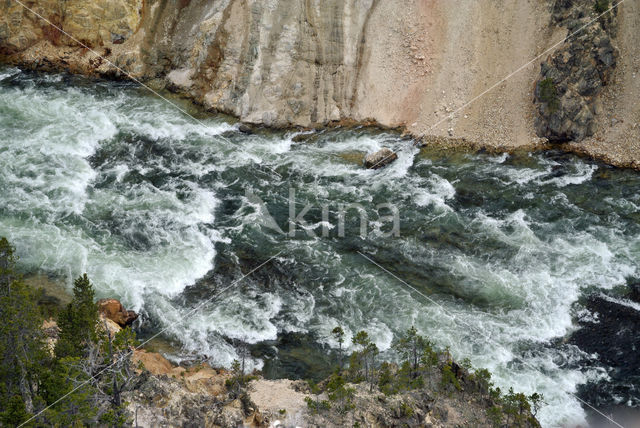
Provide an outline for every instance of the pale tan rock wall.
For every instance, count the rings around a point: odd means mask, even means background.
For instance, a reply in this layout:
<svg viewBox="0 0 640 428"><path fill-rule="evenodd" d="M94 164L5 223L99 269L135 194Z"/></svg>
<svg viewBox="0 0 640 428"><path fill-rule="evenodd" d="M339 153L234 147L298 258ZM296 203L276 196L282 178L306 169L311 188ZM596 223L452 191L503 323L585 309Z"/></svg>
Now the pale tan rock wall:
<svg viewBox="0 0 640 428"><path fill-rule="evenodd" d="M548 2L529 0L460 0L455 2L438 0L52 0L29 3L45 16L57 18L64 30L91 46L104 60L64 37L52 41L51 29L12 0L0 1L0 53L5 61L47 68L66 68L76 72L122 76L109 61L134 76L184 94L208 108L229 113L244 121L276 126L318 126L334 121L375 121L386 126L406 126L412 133L464 137L489 144L514 146L530 144L537 139L533 129L533 85L539 73L538 60L468 106L464 105L567 34L551 26Z"/></svg>

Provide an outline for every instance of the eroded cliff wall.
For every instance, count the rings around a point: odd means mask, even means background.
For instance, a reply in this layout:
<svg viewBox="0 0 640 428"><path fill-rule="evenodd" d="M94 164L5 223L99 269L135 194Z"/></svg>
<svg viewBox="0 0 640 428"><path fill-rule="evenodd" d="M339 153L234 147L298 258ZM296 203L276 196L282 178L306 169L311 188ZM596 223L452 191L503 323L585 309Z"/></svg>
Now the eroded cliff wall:
<svg viewBox="0 0 640 428"><path fill-rule="evenodd" d="M462 137L500 146L529 145L536 141L534 91L545 55L533 60L567 35L567 27L554 23L551 2L532 0L461 0L454 2L437 0L173 0L1 0L0 5L0 55L3 61L47 69L67 69L81 73L122 76L124 71L156 88L168 87L211 109L230 113L244 121L275 126L318 126L334 121L375 121L386 126L405 126L411 133ZM73 37L60 33L56 26Z"/></svg>

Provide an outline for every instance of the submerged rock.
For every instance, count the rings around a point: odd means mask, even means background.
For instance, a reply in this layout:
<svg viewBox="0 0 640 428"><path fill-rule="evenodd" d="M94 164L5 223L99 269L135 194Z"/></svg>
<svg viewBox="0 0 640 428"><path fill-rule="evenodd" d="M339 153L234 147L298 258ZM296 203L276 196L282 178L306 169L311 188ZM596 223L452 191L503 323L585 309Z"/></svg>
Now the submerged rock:
<svg viewBox="0 0 640 428"><path fill-rule="evenodd" d="M579 387L578 394L582 399L595 405L605 413L616 413L626 402L629 407L638 406L637 387L640 381L640 354L638 350L638 332L640 328L640 313L631 302L623 298L609 296L603 293L597 293L589 296L584 306L590 315L579 320L579 328L570 337L568 343L577 346L584 355L597 355L597 361L592 362L584 361L580 363L583 370L592 370L591 364L596 364L599 370L607 373L606 378L594 379ZM597 415L591 415L595 419L591 422L606 422ZM589 426L599 426L597 423Z"/></svg>
<svg viewBox="0 0 640 428"><path fill-rule="evenodd" d="M383 148L377 152L367 155L364 160L364 164L367 169L378 169L383 167L395 161L398 157L396 153L391 150L387 148Z"/></svg>
<svg viewBox="0 0 640 428"><path fill-rule="evenodd" d="M634 284L629 284L630 293L629 297L633 300L640 303L640 283L632 283Z"/></svg>
<svg viewBox="0 0 640 428"><path fill-rule="evenodd" d="M102 299L97 302L98 309L101 315L122 327L125 327L132 324L139 316L134 311L126 310L121 303L121 302L115 299Z"/></svg>
<svg viewBox="0 0 640 428"><path fill-rule="evenodd" d="M244 134L245 134L249 135L254 134L254 129L249 125L245 123L241 123L238 127L238 131Z"/></svg>

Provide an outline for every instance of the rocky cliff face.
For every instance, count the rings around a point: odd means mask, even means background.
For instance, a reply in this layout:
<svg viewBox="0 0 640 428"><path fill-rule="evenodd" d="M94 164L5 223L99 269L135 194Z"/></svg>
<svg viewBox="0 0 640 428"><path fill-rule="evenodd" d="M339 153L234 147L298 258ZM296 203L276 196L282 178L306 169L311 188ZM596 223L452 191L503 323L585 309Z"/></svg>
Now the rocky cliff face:
<svg viewBox="0 0 640 428"><path fill-rule="evenodd" d="M600 87L615 79L610 71L617 60L609 29L615 29L615 22L600 22L547 58L544 51L565 38L570 31L595 16L592 1L522 1L462 0L454 3L434 0L245 0L5 0L0 3L0 61L48 70L60 70L116 77L134 76L156 90L168 88L210 109L232 114L244 121L275 126L319 126L338 121L373 121L385 126L402 126L415 135L432 135L471 140L499 148L530 146L541 136L557 140L579 139L593 132ZM539 82L552 82L560 105L549 109ZM633 27L635 5L621 5L622 21Z"/></svg>
<svg viewBox="0 0 640 428"><path fill-rule="evenodd" d="M28 1L21 3L5 0L0 7L2 14L0 18L0 45L3 55L19 54L42 42L47 42L55 46L74 44L54 27L59 27L71 34L81 42L90 46L100 46L106 43L120 43L131 36L139 27L142 16L143 0L116 0L91 2L78 0L63 1L59 0Z"/></svg>
<svg viewBox="0 0 640 428"><path fill-rule="evenodd" d="M549 13L543 4L510 0L499 6L491 1L465 0L452 5L447 2L408 0L393 2L374 0L271 0L267 1L207 0L50 0L20 4L15 0L0 2L0 53L4 61L47 69L63 69L90 74L122 76L123 71L152 84L154 88L168 87L207 107L235 115L244 121L276 126L314 126L342 120L375 121L388 126L407 126L412 132L472 137L476 133L502 138L517 136L504 125L511 124L520 139L530 141L534 131L523 115L530 110L532 77L512 80L466 114L458 113L444 123L440 120L483 89L483 85L507 73L548 44L551 34L540 30L548 25ZM503 109L500 101L516 86L520 95L510 98L518 108ZM495 45L510 57L495 61L498 52ZM73 37L59 33L57 26Z"/></svg>
<svg viewBox="0 0 640 428"><path fill-rule="evenodd" d="M374 6L373 0L325 1L222 1L218 2L190 1L181 11L165 8L161 13L161 22L174 22L177 28L163 27L154 34L151 43L158 48L147 63L154 64L151 68L156 75L162 75L164 70L171 70L166 76L170 86L186 93L209 108L228 112L246 121L278 126L299 124L308 125L350 117L367 20ZM175 33L185 35L180 43L175 44Z"/></svg>
<svg viewBox="0 0 640 428"><path fill-rule="evenodd" d="M538 115L535 123L537 134L553 141L581 141L595 132L596 106L601 89L610 82L613 69L615 68L617 53L612 44L611 37L615 32L617 8L606 14L592 25L588 25L602 10L594 7L594 3L590 1L580 1L576 2L563 0L556 3L554 7L553 20L558 25L567 28L569 34L576 34L551 54L541 67L541 76L536 85L535 97L538 107ZM608 9L608 2L600 2L602 9Z"/></svg>
<svg viewBox="0 0 640 428"><path fill-rule="evenodd" d="M13 0L2 2L3 15L0 19L0 50L10 61L42 66L42 60L52 67L68 66L86 73L121 74L110 62L133 76L147 80L158 78L171 89L185 94L209 108L230 113L246 121L275 126L319 124L350 117L364 42L367 21L375 5L373 0L287 1L210 1L202 0L162 1L122 0L117 1L51 0L32 6L33 11L50 21L52 26ZM96 51L104 60L82 48L80 43ZM73 36L74 40L58 31L54 25Z"/></svg>
<svg viewBox="0 0 640 428"><path fill-rule="evenodd" d="M385 394L365 383L347 384L352 393L346 403L342 398L332 398L326 392L315 396L305 380L267 380L255 375L247 385L233 387L234 375L224 370L216 370L204 364L186 368L173 366L159 354L136 350L133 358L136 363L141 362L145 369L140 374L135 391L127 393L128 410L137 427L182 427L186 426L219 427L320 427L335 428L347 426L357 426L374 428L414 426L437 428L471 426L485 428L496 426L516 426L526 428L539 428L540 424L528 408L514 410L508 417L506 404L499 404L484 392L481 384L465 371L458 374L460 389L443 387L436 369L433 374L434 378L423 387L391 394ZM314 403L326 403L318 408Z"/></svg>

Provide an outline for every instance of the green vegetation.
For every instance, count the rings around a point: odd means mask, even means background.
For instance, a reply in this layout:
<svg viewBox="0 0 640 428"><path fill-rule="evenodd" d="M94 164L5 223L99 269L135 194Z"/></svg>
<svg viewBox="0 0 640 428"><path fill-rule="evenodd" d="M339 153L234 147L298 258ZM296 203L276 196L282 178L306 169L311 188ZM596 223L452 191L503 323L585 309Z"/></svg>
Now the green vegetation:
<svg viewBox="0 0 640 428"><path fill-rule="evenodd" d="M602 14L608 10L609 10L610 6L610 1L608 0L595 0L594 7L595 12L599 14Z"/></svg>
<svg viewBox="0 0 640 428"><path fill-rule="evenodd" d="M42 328L44 320L38 304L39 294L27 287L15 270L16 257L13 248L5 238L0 238L0 317L3 321L0 325L0 419L2 426L16 426L29 420L26 426L73 426L94 425L123 426L129 423L122 394L132 388L135 375L131 357L131 349L137 344L132 330L126 329L113 335L99 325L98 311L94 301L94 289L86 274L74 281L73 300L60 314L58 321L60 332L55 349L48 348Z"/></svg>
<svg viewBox="0 0 640 428"><path fill-rule="evenodd" d="M414 413L414 411L410 404L404 401L402 401L399 406L398 412L397 413L402 417L406 418L410 418Z"/></svg>
<svg viewBox="0 0 640 428"><path fill-rule="evenodd" d="M320 400L320 395L322 392L322 388L316 383L310 380L308 382L311 392L315 395L315 400L310 397L305 397L305 401L308 407L313 413L317 413L323 410L330 410L331 406L330 402L326 400Z"/></svg>
<svg viewBox="0 0 640 428"><path fill-rule="evenodd" d="M534 416L544 402L542 396L536 393L530 396L510 390L504 396L499 388L494 388L488 369L473 369L468 358L458 363L453 360L448 348L439 352L433 343L419 334L414 326L394 340L393 347L400 359L398 364L383 362L377 365L378 348L371 340L367 332L361 331L355 334L352 339L355 350L349 358L349 366L345 369L339 364L334 373L323 386L310 381L310 389L315 398L306 397L307 405L315 413L334 410L343 415L354 408L355 388L349 384L367 383L371 392L375 386L387 396L427 387L434 393L449 397L460 393L460 399L466 402L471 397L464 395L472 392L487 409L487 417L494 426L539 426ZM415 412L410 400L402 400L393 413L409 420ZM340 345L340 355L342 355L342 339L344 335L343 329L337 326L332 332ZM321 394L326 394L326 399L321 399Z"/></svg>
<svg viewBox="0 0 640 428"><path fill-rule="evenodd" d="M85 350L87 343L96 342L98 338L95 326L98 325L98 313L96 304L94 302L94 292L93 287L86 274L74 281L73 294L73 299L61 313L58 320L58 324L60 331L59 339L56 345L55 352L56 356L61 358L68 357L81 357Z"/></svg>
<svg viewBox="0 0 640 428"><path fill-rule="evenodd" d="M365 331L360 331L353 337L352 342L358 349L357 351L353 352L350 358L350 376L355 380L364 381L368 382L373 387L375 376L375 359L379 352L376 344L371 341L368 335Z"/></svg>
<svg viewBox="0 0 640 428"><path fill-rule="evenodd" d="M252 380L257 379L257 376L245 373L245 361L248 351L246 345L242 344L239 349L239 352L241 356L241 360L234 360L232 363L232 370L233 376L225 381L225 385L232 395L240 397L244 397L246 395L245 386Z"/></svg>
<svg viewBox="0 0 640 428"><path fill-rule="evenodd" d="M560 105L557 90L555 84L551 78L546 78L539 83L539 92L540 100L547 104L551 113L557 111Z"/></svg>
<svg viewBox="0 0 640 428"><path fill-rule="evenodd" d="M457 376L454 373L452 369L452 364L445 364L442 366L441 381L441 385L444 390L450 390L452 386L456 390L460 391L462 388L459 381Z"/></svg>
<svg viewBox="0 0 640 428"><path fill-rule="evenodd" d="M328 393L329 401L333 404L335 409L341 414L343 414L354 408L353 402L353 398L355 394L355 388L346 386L346 380L338 373L334 373L330 378L327 384L326 389Z"/></svg>
<svg viewBox="0 0 640 428"><path fill-rule="evenodd" d="M138 378L131 357L137 343L134 333L128 328L113 334L100 323L93 285L85 274L74 281L72 302L58 313L59 337L54 347L48 344L43 329L44 316L38 305L39 294L27 287L15 270L16 259L13 248L6 239L0 238L0 334L0 426L16 426L26 422L26 426L102 426L119 427L130 425L123 394L134 389ZM337 366L330 378L320 384L310 382L309 387L313 396L305 399L310 410L315 413L333 411L342 417L356 407L356 383L366 383L370 392L376 388L387 396L427 387L437 396L477 392L487 407L487 416L495 426L537 426L535 416L544 401L539 393L529 396L509 390L504 396L498 387L494 389L489 371L485 369L472 370L468 359L456 364L447 349L439 352L433 343L422 336L412 326L391 345L401 360L397 364L378 361L379 350L366 331L360 331L351 338L354 350L349 357L349 366L343 369L343 345L346 332L337 326L331 333L339 345ZM246 383L256 377L245 374L245 359L249 356L247 346L240 346L240 361L233 362L233 376L226 382L231 396L246 398ZM409 421L415 413L411 397L396 404L394 413Z"/></svg>
<svg viewBox="0 0 640 428"><path fill-rule="evenodd" d="M338 365L340 369L342 369L344 361L343 351L342 347L344 342L344 336L345 334L343 329L339 326L337 326L332 330L332 334L333 338L337 341L339 345L338 360Z"/></svg>

